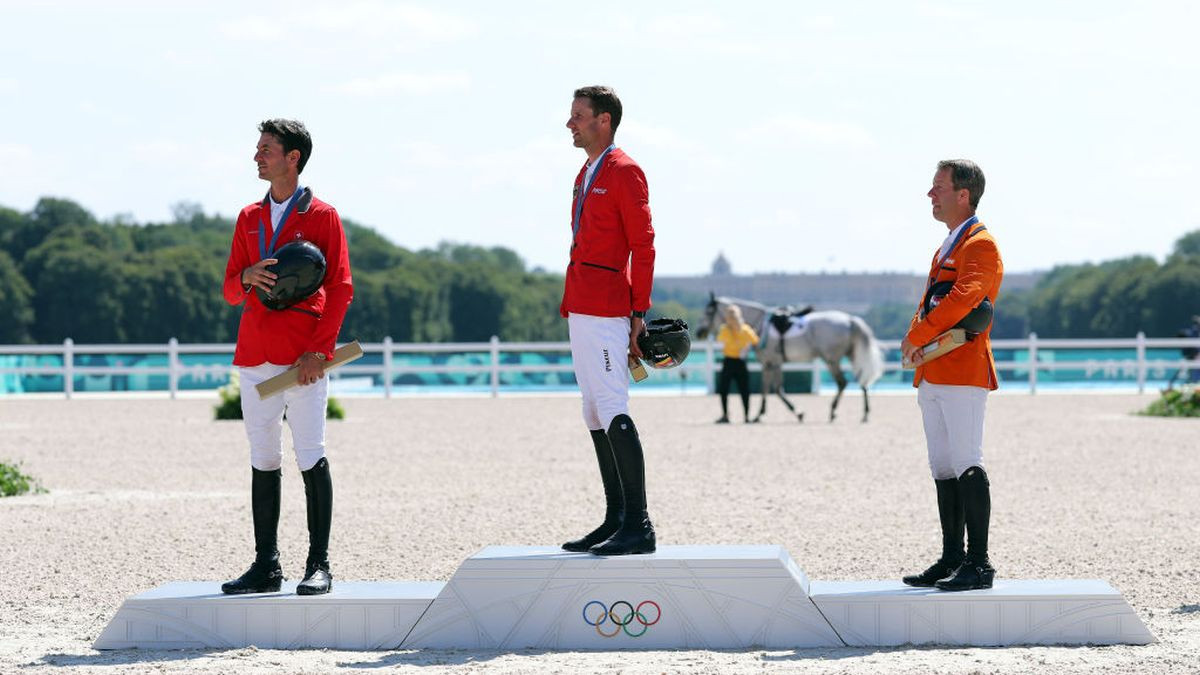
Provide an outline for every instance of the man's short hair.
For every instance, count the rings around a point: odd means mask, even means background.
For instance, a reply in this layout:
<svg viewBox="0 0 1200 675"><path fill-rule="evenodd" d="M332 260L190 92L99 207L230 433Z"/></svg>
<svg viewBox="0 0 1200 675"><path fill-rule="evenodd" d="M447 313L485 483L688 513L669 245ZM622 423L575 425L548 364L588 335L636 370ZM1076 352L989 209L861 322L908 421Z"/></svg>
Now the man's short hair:
<svg viewBox="0 0 1200 675"><path fill-rule="evenodd" d="M276 137L282 145L285 155L293 150L299 150L300 156L297 167L298 173L302 172L311 154L312 148L312 142L310 134L302 122L295 120L277 118L261 122L258 127L259 133L269 133Z"/></svg>
<svg viewBox="0 0 1200 675"><path fill-rule="evenodd" d="M969 191L969 201L972 209L976 209L985 189L985 177L980 167L971 160L961 159L941 160L937 166L937 171L949 170L954 191L965 189Z"/></svg>
<svg viewBox="0 0 1200 675"><path fill-rule="evenodd" d="M587 86L575 90L573 98L584 98L588 99L594 115L598 115L602 113L610 113L611 127L614 134L620 123L622 115L622 105L614 90L610 87L604 86Z"/></svg>

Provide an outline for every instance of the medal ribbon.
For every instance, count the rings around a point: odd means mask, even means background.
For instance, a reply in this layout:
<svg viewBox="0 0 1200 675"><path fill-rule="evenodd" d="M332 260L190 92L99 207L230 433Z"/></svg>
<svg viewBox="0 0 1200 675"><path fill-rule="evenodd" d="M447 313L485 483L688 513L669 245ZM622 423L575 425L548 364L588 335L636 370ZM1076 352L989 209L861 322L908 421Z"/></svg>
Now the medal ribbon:
<svg viewBox="0 0 1200 675"><path fill-rule="evenodd" d="M577 197L572 225L573 235L577 235L580 226L584 202L599 173L602 169L602 163L608 154L616 145L610 145L597 159L595 163L596 169L592 173L590 181L585 178L582 185L583 190Z"/></svg>
<svg viewBox="0 0 1200 675"><path fill-rule="evenodd" d="M289 201L281 217L277 228L275 228L269 244L266 243L266 227L260 211L259 235L260 259L266 259L275 253L278 238L285 225L287 220L303 192L303 188L298 186L295 192ZM264 211L269 211L269 205L264 205Z"/></svg>

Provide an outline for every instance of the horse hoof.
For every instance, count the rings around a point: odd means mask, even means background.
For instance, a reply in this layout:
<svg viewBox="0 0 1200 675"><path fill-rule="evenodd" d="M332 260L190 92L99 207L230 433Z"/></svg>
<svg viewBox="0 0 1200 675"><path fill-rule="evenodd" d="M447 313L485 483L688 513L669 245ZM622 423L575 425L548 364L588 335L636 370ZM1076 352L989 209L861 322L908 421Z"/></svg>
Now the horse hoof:
<svg viewBox="0 0 1200 675"><path fill-rule="evenodd" d="M798 413L797 416L798 422L803 423L804 419L804 413Z"/></svg>

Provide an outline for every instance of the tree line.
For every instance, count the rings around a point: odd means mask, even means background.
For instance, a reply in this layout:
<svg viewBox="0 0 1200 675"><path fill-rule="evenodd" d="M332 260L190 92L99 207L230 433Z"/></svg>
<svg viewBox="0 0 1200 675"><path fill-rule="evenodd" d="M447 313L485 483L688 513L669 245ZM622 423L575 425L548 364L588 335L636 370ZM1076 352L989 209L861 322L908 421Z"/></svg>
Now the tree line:
<svg viewBox="0 0 1200 675"><path fill-rule="evenodd" d="M240 309L224 302L220 291L234 223L230 218L207 214L196 204L176 204L171 222L139 224L120 218L102 222L72 200L45 197L26 213L0 206L0 344L61 342L67 336L80 343L162 343L173 337L186 343L235 341ZM378 341L387 336L402 342L485 341L496 334L506 341L565 341L567 324L557 315L563 276L528 267L518 254L506 248L444 243L435 248L413 251L394 244L374 230L344 218L356 293L343 325L341 340ZM1100 263L1055 267L1030 291L1003 294L999 301L993 337L1023 337L1033 330L1043 337L1129 337L1141 331L1152 337L1172 336L1200 310L1200 229L1181 238L1163 264L1143 255ZM912 304L878 305L864 316L880 338L897 339L905 334L917 299ZM653 314L683 317L694 325L708 297L655 290Z"/></svg>
<svg viewBox="0 0 1200 675"><path fill-rule="evenodd" d="M1143 331L1147 337L1174 337L1200 313L1200 229L1185 235L1175 242L1172 251L1162 264L1150 256L1138 255L1104 262L1055 266L1032 289L1007 293L1001 288L992 334L993 338L1025 338L1032 331L1045 338L1130 338ZM891 304L872 307L864 317L880 338L898 339L906 333L918 299L909 304Z"/></svg>
<svg viewBox="0 0 1200 675"><path fill-rule="evenodd" d="M234 342L241 309L225 303L221 289L234 223L230 218L205 214L196 204L176 204L171 222L138 224L122 221L100 222L84 208L68 199L42 198L28 214L0 206L0 343L55 343L69 337L80 343L162 343L175 336L182 342ZM562 276L529 269L513 250L444 243L432 250L411 251L395 245L372 229L344 219L356 293L344 323L340 339L377 341L388 335L398 341L484 341L497 334L508 340L566 340L566 326L556 313L562 290Z"/></svg>

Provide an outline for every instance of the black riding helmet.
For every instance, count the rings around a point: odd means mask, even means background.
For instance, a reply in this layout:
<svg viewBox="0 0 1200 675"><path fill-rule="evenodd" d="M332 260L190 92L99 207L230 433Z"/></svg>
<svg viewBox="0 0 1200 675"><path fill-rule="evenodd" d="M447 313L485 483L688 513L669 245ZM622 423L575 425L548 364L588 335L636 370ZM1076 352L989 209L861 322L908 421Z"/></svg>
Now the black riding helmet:
<svg viewBox="0 0 1200 675"><path fill-rule="evenodd" d="M690 352L690 338L687 323L681 319L658 318L647 323L647 331L638 337L637 344L643 355L642 359L648 366L658 369L665 369L677 366L685 360Z"/></svg>
<svg viewBox="0 0 1200 675"><path fill-rule="evenodd" d="M314 244L305 240L296 240L278 249L273 256L278 261L265 269L277 275L274 285L269 292L256 287L256 292L263 305L272 310L282 310L301 301L310 296L320 288L326 272L326 260L321 250Z"/></svg>
<svg viewBox="0 0 1200 675"><path fill-rule="evenodd" d="M993 304L986 296L978 306L973 309L953 327L963 329L970 333L982 333L990 326L993 316ZM926 293L923 303L923 316L927 316L953 288L954 282L949 280L933 284Z"/></svg>

